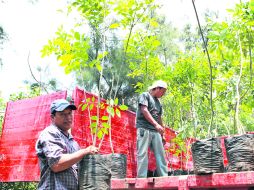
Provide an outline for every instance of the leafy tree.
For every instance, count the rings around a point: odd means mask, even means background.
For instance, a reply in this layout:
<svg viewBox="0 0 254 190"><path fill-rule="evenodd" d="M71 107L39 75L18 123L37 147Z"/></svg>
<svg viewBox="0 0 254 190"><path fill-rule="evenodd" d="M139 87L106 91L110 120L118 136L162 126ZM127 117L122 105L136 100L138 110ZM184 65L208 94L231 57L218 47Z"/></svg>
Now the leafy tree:
<svg viewBox="0 0 254 190"><path fill-rule="evenodd" d="M157 54L159 55L160 59L164 65L167 65L175 63L178 57L178 54L180 50L179 44L179 40L178 40L180 36L179 35L180 33L178 29L174 27L173 27L171 23L167 23L164 16L156 15L156 17L155 18L158 24L159 25L154 25L157 27L154 27L155 33L158 37L157 38L160 42L160 47L159 45Z"/></svg>
<svg viewBox="0 0 254 190"><path fill-rule="evenodd" d="M73 72L77 76L79 83L87 90L99 93L106 99L112 97L119 97L119 102L123 102L133 108L133 103L136 97L135 90L132 85L136 83L136 79L127 77L127 75L130 70L127 63L128 56L127 53L130 39L134 31L135 26L148 20L150 11L147 7L155 8L154 4L152 0L146 1L141 1L137 4L133 1L122 1L109 1L105 3L98 1L76 1L71 4L70 9L77 8L81 13L81 18L87 22L89 27L89 32L85 33L79 32L81 29L72 29L70 33L66 33L63 28L59 28L58 32L56 33L57 37L49 42L49 44L44 47L42 51L43 56L49 55L53 53L57 56L61 66L65 67L65 72L68 73ZM117 32L127 33L126 41L122 40ZM109 13L116 12L117 17L113 17ZM77 25L82 28L83 26Z"/></svg>
<svg viewBox="0 0 254 190"><path fill-rule="evenodd" d="M233 126L230 131L236 133L242 134L247 130L253 128L246 123L247 120L252 121L252 113L253 101L251 97L252 96L251 92L253 88L253 84L252 80L253 76L252 65L253 37L254 35L252 27L253 27L252 21L254 17L253 10L248 2L246 3L241 3L236 5L235 10L231 10L233 16L232 18L232 22L213 23L211 27L212 29L208 36L211 40L210 46L216 58L216 62L218 81L220 86L229 90L222 92L221 88L217 90L221 96L226 98L220 102L229 101L227 104L229 113L232 118Z"/></svg>
<svg viewBox="0 0 254 190"><path fill-rule="evenodd" d="M177 130L188 129L196 138L204 138L211 134L216 135L231 134L240 126L245 130L252 130L252 119L251 115L253 103L251 96L253 92L252 71L253 34L252 27L253 13L250 4L240 3L233 12L232 23L230 20L219 23L212 20L217 17L216 13L207 12L206 17L207 24L199 30L192 30L190 24L186 26L179 40L184 46L183 51L175 44L178 38L177 31L161 17L155 14L158 6L153 0L145 1L132 1L112 0L107 2L93 1L75 1L69 6L70 10L77 8L80 12L81 20L71 31L67 32L61 26L56 34L56 38L52 39L42 50L43 57L54 53L61 64L65 69L65 73L75 73L78 81L86 90L96 92L104 98L118 97L119 101L132 105L136 102L137 94L134 92L142 92L150 85L153 80L162 79L168 82L169 86L168 94L162 99L165 109L164 119L169 126ZM206 55L209 50L210 60L208 65ZM204 44L201 39L201 31L203 35ZM213 115L209 122L207 118ZM85 27L89 29L83 33ZM135 111L135 106L131 107ZM80 23L88 23L85 25Z"/></svg>
<svg viewBox="0 0 254 190"><path fill-rule="evenodd" d="M30 98L35 97L40 95L40 87L39 89L38 85L31 85L33 86L28 86L26 90L11 94L9 98L10 101L21 100L26 98Z"/></svg>
<svg viewBox="0 0 254 190"><path fill-rule="evenodd" d="M190 27L186 26L184 37L180 39L185 43L184 53L179 53L175 62L168 67L161 67L159 62L154 65L148 65L149 61L145 62L151 55L155 54L156 47L160 45L148 45L153 41L158 40L157 36L146 40L145 36L145 32L140 32L138 36L133 35L130 41L133 48L129 51L134 53L130 55L130 67L133 71L129 75L133 77L140 77L140 81L144 81L145 76L148 80L152 80L158 77L162 78L170 84L167 95L162 100L164 104L164 119L168 125L177 130L184 131L186 129L191 137L204 138L211 134L214 136L236 133L237 126L241 125L237 133L242 133L242 127L250 131L254 128L249 124L253 122L252 113L253 102L252 98L252 71L253 31L251 30L253 17L248 3L246 4L242 3L236 6L236 10L231 11L235 14L231 21L219 23L215 22L210 19L210 23L206 27L202 26L202 30L205 40L205 44L210 52L211 65L208 64L204 53L204 45L201 43L199 35L192 32ZM211 98L210 93L212 94L214 121L210 131L208 127L209 123L207 119L210 114L210 102ZM143 46L148 48L141 51L142 43L134 38L141 38L143 43L148 42ZM213 83L212 91L208 88L211 80ZM141 87L145 87L144 83L138 83L137 86ZM142 55L147 55L146 59L142 62ZM135 46L135 39L138 42L138 46ZM213 70L212 75L210 75L209 69ZM151 46L151 54L147 53Z"/></svg>
<svg viewBox="0 0 254 190"><path fill-rule="evenodd" d="M33 82L28 80L25 80L24 83L28 85L32 89L33 89L37 88L39 96L40 95L44 93L47 93L52 92L59 91L59 82L54 78L49 78L46 76L50 76L49 70L47 66L44 70L42 67L37 67L36 70L39 76L39 77L36 76L34 72L33 72L31 67L29 63L28 63L30 71L31 74L34 80Z"/></svg>

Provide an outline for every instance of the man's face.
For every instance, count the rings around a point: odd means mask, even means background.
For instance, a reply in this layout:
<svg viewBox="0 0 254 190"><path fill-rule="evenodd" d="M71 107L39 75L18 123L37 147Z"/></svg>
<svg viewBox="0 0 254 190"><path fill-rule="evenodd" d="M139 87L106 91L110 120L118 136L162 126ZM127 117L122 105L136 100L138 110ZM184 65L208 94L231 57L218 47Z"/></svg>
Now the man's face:
<svg viewBox="0 0 254 190"><path fill-rule="evenodd" d="M156 89L156 97L159 98L163 96L166 92L167 89L159 87L157 88Z"/></svg>
<svg viewBox="0 0 254 190"><path fill-rule="evenodd" d="M60 112L56 112L52 117L53 124L54 124L58 127L64 131L68 131L71 128L72 124L72 110L69 108L65 109L65 110Z"/></svg>

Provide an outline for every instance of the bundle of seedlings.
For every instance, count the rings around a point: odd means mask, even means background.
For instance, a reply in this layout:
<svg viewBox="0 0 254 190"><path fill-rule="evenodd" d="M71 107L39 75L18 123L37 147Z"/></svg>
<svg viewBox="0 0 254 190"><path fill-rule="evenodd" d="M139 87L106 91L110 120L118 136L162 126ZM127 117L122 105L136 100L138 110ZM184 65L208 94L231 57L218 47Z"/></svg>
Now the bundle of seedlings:
<svg viewBox="0 0 254 190"><path fill-rule="evenodd" d="M225 140L225 144L228 161L227 171L231 172L248 171L253 171L254 169L254 134L242 134L244 135L240 135L226 138Z"/></svg>

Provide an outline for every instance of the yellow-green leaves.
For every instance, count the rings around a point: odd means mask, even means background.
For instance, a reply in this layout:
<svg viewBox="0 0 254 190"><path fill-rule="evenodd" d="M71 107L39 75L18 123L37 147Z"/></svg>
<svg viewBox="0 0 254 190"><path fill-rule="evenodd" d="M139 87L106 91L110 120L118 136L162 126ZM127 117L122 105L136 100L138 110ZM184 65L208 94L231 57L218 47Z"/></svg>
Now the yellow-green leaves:
<svg viewBox="0 0 254 190"><path fill-rule="evenodd" d="M254 12L254 0L250 0L249 5L249 7L253 14Z"/></svg>
<svg viewBox="0 0 254 190"><path fill-rule="evenodd" d="M115 29L119 27L120 26L119 23L115 23L111 24L109 28L111 29Z"/></svg>
<svg viewBox="0 0 254 190"><path fill-rule="evenodd" d="M87 108L88 104L83 104L82 107L82 111L83 111Z"/></svg>
<svg viewBox="0 0 254 190"><path fill-rule="evenodd" d="M109 117L107 116L102 116L101 120L102 118L102 121L108 121Z"/></svg>
<svg viewBox="0 0 254 190"><path fill-rule="evenodd" d="M121 111L125 111L129 109L128 108L125 104L118 106L119 100L118 98L106 100L106 104L101 102L99 106L97 101L96 103L96 99L94 96L91 98L87 98L84 100L82 102L79 106L79 110L81 107L81 111L88 111L93 114L96 109L97 111L97 105L100 109L99 114L93 115L95 114L90 115L90 127L92 134L96 135L100 140L104 135L108 135L109 132L108 132L111 126L111 119L116 115L121 118Z"/></svg>
<svg viewBox="0 0 254 190"><path fill-rule="evenodd" d="M91 116L91 120L97 121L98 119L98 117L96 116Z"/></svg>
<svg viewBox="0 0 254 190"><path fill-rule="evenodd" d="M88 50L90 49L89 42L89 38L85 39L83 34L73 30L70 31L70 33L66 33L63 28L64 27L59 27L58 31L56 33L57 36L53 40L49 40L48 44L44 46L42 50L41 51L42 57L52 55L50 54L54 54L56 55L59 62L60 62L59 65L64 68L66 74L68 74L74 71L79 71L82 65L83 66L89 66L88 58Z"/></svg>
<svg viewBox="0 0 254 190"><path fill-rule="evenodd" d="M128 107L125 105L121 105L119 106L120 110L124 111L128 110Z"/></svg>
<svg viewBox="0 0 254 190"><path fill-rule="evenodd" d="M111 115L113 118L115 114L114 109L113 107L108 106L106 109L107 113Z"/></svg>

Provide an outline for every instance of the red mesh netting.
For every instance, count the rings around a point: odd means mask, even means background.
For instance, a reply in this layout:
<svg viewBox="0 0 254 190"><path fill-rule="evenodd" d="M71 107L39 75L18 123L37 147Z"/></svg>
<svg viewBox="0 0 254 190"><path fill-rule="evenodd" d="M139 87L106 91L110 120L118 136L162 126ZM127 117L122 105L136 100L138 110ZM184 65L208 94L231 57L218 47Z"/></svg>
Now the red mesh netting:
<svg viewBox="0 0 254 190"><path fill-rule="evenodd" d="M61 98L66 98L67 94L66 90L48 95L8 103L6 110L2 136L0 140L0 182L27 181L39 181L39 171L38 160L35 151L35 143L40 131L50 124L50 117L49 108L52 101ZM116 116L112 118L111 133L113 149L115 153L127 154L127 177L136 177L136 139L135 116L135 112L125 111L121 111L121 117ZM73 92L72 96L75 105L79 107L74 116L74 125L72 131L74 137L82 147L86 147L92 144L92 136L90 132L90 116L96 115L97 96L77 88ZM188 150L186 154L182 153L181 155L176 155L176 146L171 141L171 139L177 136L173 130L167 129L166 132L166 138L167 142L165 146L169 170L174 169L189 169L193 167L190 153ZM105 135L101 144L101 149L100 153L104 154L112 152L110 144L109 135ZM87 108L82 111L81 102L89 98L92 99L94 97L94 107L89 112ZM154 155L149 151L149 170L155 170L156 167ZM100 110L100 115L107 115L105 108ZM194 141L191 139L186 143L190 144ZM97 146L101 143L97 138Z"/></svg>
<svg viewBox="0 0 254 190"><path fill-rule="evenodd" d="M49 108L52 101L59 98L66 98L67 92L65 91L55 93L34 98L21 100L13 102L8 102L6 110L4 122L2 135L0 141L0 182L30 181L39 181L39 170L38 161L37 157L35 153L35 143L38 137L39 132L43 129L50 124L50 115Z"/></svg>

